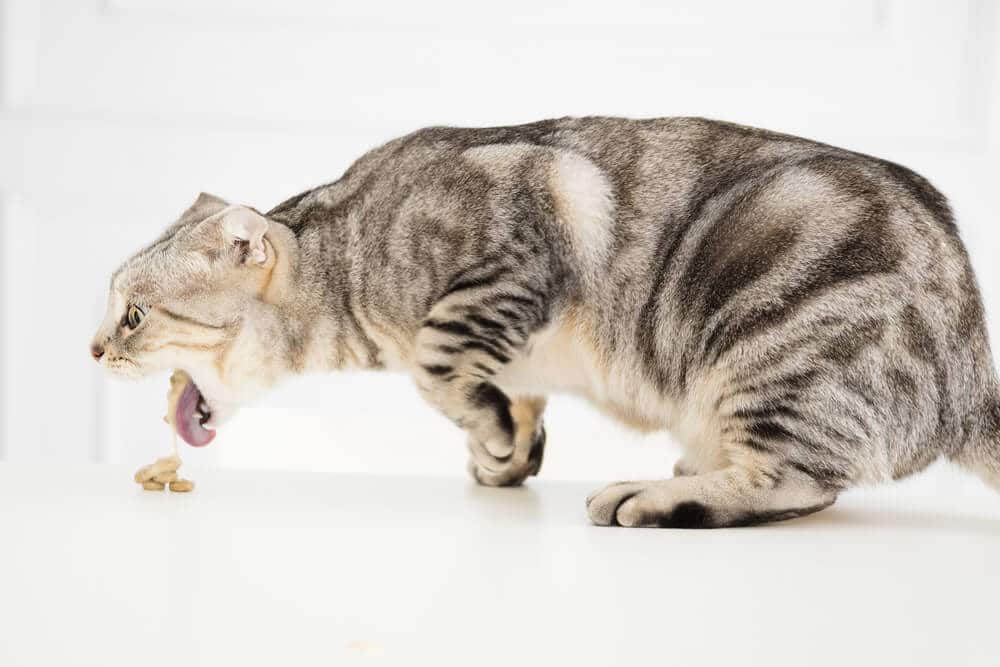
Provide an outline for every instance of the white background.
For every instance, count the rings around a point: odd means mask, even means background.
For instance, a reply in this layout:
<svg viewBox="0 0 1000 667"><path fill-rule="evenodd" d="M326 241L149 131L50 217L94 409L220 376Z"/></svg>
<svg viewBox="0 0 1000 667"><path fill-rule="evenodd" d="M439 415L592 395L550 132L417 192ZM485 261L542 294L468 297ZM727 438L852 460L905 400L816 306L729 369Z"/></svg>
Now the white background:
<svg viewBox="0 0 1000 667"><path fill-rule="evenodd" d="M144 462L168 447L168 431L161 423L165 376L129 384L100 376L86 349L103 311L108 275L123 258L151 239L203 189L264 210L300 190L335 179L364 149L428 124L499 125L564 115L704 115L791 132L899 161L921 172L952 198L984 292L994 341L1000 340L1000 222L995 201L1000 150L1000 10L985 0L922 2L845 0L752 2L690 0L685 2L512 0L481 5L465 0L425 0L421 2L273 0L236 3L219 0L0 1L0 460L62 462ZM464 438L421 401L405 376L344 375L298 379L241 413L205 451L187 450L186 458L202 465L464 475ZM665 435L641 437L625 432L573 399L556 398L549 409L546 477L602 479L666 474L677 452Z"/></svg>

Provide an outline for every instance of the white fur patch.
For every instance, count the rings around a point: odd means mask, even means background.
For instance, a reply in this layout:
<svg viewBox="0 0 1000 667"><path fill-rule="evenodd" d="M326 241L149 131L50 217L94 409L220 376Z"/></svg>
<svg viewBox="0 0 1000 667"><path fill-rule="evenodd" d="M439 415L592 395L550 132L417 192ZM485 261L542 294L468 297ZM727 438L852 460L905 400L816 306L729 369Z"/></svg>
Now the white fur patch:
<svg viewBox="0 0 1000 667"><path fill-rule="evenodd" d="M615 204L610 184L601 170L591 161L576 153L560 151L555 153L554 160L549 173L549 187L554 200L559 221L570 230L575 249L588 269L598 269L604 263L610 244Z"/></svg>
<svg viewBox="0 0 1000 667"><path fill-rule="evenodd" d="M554 150L523 143L481 146L464 151L462 156L498 178L510 178L514 167L531 155L550 155L552 160L548 168L548 189L553 198L558 222L567 228L575 250L588 273L595 274L603 264L609 250L615 205L611 185L603 173L593 162L581 155L570 151Z"/></svg>

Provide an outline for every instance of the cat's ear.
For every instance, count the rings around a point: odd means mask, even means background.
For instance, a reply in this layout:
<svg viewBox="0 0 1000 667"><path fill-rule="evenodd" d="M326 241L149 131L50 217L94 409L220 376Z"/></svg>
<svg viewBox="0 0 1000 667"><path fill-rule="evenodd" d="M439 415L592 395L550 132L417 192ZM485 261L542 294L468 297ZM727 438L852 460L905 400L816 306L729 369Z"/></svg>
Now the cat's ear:
<svg viewBox="0 0 1000 667"><path fill-rule="evenodd" d="M202 192L198 196L194 202L187 208L181 216L181 222L198 222L218 213L229 206L228 202L219 197L208 193Z"/></svg>
<svg viewBox="0 0 1000 667"><path fill-rule="evenodd" d="M229 206L219 214L222 233L226 242L232 244L239 244L246 243L246 252L243 258L243 262L264 265L268 259L264 236L268 228L268 220L254 209L244 206Z"/></svg>

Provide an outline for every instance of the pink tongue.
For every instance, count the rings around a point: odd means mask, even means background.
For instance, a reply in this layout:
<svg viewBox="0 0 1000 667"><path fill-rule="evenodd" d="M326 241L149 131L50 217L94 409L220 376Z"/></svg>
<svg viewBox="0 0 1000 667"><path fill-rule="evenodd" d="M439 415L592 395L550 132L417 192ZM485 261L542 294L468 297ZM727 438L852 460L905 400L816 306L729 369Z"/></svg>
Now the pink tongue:
<svg viewBox="0 0 1000 667"><path fill-rule="evenodd" d="M192 446L199 447L209 444L215 437L216 431L204 427L200 422L200 415L195 411L202 396L194 381L189 381L185 387L178 401L174 418L175 425L177 432L185 442Z"/></svg>

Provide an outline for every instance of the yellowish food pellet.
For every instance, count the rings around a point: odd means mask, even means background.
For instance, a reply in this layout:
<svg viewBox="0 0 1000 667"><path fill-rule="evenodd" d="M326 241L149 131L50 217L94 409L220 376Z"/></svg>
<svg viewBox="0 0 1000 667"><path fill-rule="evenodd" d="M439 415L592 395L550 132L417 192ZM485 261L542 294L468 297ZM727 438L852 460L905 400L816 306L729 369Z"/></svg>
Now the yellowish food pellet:
<svg viewBox="0 0 1000 667"><path fill-rule="evenodd" d="M155 479L162 482L169 482L171 479L158 479L162 476L171 474L176 472L181 465L181 461L179 457L173 455L165 457L159 459L152 464L144 466L137 470L134 476L134 480L140 484Z"/></svg>
<svg viewBox="0 0 1000 667"><path fill-rule="evenodd" d="M183 464L177 455L171 455L159 459L151 465L151 470L154 475L167 471L175 471Z"/></svg>
<svg viewBox="0 0 1000 667"><path fill-rule="evenodd" d="M170 390L167 395L168 403L168 409L164 419L171 427L173 434L173 454L159 459L153 463L139 468L134 475L134 481L147 490L156 490L161 491L169 484L170 491L179 492L189 492L193 490L195 484L190 480L180 479L177 473L182 464L177 452L177 442L176 427L174 419L178 402L187 384L191 381L189 376L183 371L175 370L170 379Z"/></svg>
<svg viewBox="0 0 1000 667"><path fill-rule="evenodd" d="M153 477L153 480L159 483L163 484L172 482L178 479L178 474L174 471L169 471L157 475Z"/></svg>

